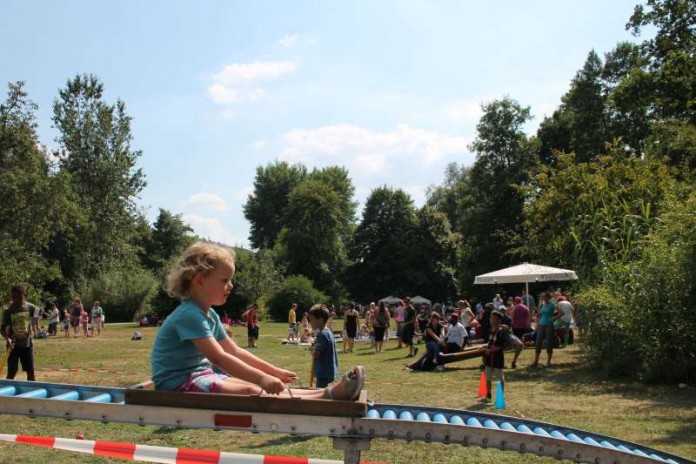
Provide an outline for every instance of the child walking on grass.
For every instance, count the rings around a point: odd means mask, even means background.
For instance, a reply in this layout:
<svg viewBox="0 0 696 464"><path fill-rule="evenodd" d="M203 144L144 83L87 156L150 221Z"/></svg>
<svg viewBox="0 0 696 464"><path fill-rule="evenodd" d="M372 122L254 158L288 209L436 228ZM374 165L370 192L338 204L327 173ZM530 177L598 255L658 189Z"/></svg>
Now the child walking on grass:
<svg viewBox="0 0 696 464"><path fill-rule="evenodd" d="M285 385L298 378L296 373L270 364L238 346L226 333L217 314L210 307L224 304L233 287L232 281L235 271L234 255L223 247L198 241L190 246L182 255L168 276L167 289L171 296L182 299L181 304L165 320L156 337L151 357L152 377L156 389L161 390L256 395L278 395L283 397L319 399L356 400L364 384L365 372L363 366L358 366L347 372L339 382L327 388L315 390L290 389ZM222 374L213 371L213 365L226 373Z"/></svg>

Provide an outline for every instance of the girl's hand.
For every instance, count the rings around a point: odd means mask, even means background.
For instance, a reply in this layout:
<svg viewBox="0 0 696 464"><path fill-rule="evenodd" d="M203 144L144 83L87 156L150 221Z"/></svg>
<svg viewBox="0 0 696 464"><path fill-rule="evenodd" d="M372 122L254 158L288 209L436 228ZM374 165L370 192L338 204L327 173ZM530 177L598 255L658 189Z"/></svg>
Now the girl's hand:
<svg viewBox="0 0 696 464"><path fill-rule="evenodd" d="M280 393L285 389L285 385L283 381L276 377L269 375L264 375L259 385L266 393L276 395Z"/></svg>
<svg viewBox="0 0 696 464"><path fill-rule="evenodd" d="M292 383L298 377L296 373L288 370L278 368L276 372L274 373L276 377L284 383Z"/></svg>

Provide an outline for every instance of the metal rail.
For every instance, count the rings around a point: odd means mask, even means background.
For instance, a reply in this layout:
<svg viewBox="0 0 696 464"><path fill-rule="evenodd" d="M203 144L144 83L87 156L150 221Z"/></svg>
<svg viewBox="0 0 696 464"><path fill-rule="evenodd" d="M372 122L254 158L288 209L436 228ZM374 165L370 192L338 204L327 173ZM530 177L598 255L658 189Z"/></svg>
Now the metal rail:
<svg viewBox="0 0 696 464"><path fill-rule="evenodd" d="M0 413L41 417L165 426L278 433L297 435L328 436L334 438L334 448L344 450L344 461L351 464L359 462L361 451L369 449L371 440L377 438L396 440L433 442L514 451L596 464L608 463L627 464L654 463L685 464L693 461L630 442L581 430L530 420L472 411L389 404L371 404L364 418L246 412L179 407L124 404L125 388L0 380Z"/></svg>

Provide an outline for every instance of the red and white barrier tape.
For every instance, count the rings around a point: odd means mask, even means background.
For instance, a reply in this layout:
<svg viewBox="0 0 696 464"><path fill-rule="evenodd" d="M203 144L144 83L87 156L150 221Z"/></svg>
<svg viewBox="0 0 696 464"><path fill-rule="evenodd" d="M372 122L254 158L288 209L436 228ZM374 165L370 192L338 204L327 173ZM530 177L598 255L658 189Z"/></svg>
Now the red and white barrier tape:
<svg viewBox="0 0 696 464"><path fill-rule="evenodd" d="M278 456L271 456L244 454L182 448L173 448L126 443L72 439L23 435L0 434L0 440L5 441L90 454L106 457L137 461L176 464L319 464L339 464L343 461L314 459Z"/></svg>

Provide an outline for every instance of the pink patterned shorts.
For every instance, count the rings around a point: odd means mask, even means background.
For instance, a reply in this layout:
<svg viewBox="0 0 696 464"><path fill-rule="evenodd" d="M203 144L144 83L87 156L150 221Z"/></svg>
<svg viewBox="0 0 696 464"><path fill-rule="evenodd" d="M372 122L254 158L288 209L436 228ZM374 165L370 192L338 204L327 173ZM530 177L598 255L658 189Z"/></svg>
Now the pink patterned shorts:
<svg viewBox="0 0 696 464"><path fill-rule="evenodd" d="M214 372L212 368L207 369L190 374L189 378L183 384L176 388L177 391L213 393L220 393L222 390L222 385L228 377L227 375Z"/></svg>

